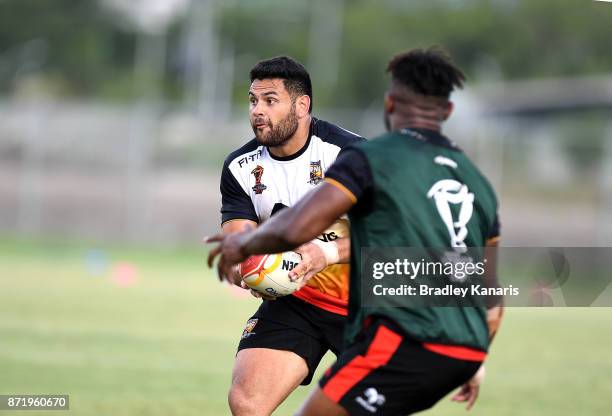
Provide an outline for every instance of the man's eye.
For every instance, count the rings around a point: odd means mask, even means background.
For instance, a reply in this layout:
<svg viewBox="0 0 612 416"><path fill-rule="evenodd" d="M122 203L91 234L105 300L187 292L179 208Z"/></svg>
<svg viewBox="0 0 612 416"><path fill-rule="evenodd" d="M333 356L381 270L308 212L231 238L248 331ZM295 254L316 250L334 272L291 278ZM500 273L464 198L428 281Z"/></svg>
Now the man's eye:
<svg viewBox="0 0 612 416"><path fill-rule="evenodd" d="M275 102L276 101L272 99L268 99L267 102L269 104L271 104Z"/></svg>

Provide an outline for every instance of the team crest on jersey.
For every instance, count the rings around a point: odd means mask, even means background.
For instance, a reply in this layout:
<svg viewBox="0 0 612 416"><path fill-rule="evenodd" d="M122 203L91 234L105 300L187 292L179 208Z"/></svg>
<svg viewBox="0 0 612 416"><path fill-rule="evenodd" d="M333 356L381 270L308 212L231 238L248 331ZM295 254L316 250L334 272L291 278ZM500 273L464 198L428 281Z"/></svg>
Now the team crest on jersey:
<svg viewBox="0 0 612 416"><path fill-rule="evenodd" d="M244 339L250 336L255 334L256 333L252 332L256 325L258 321L257 317L254 319L249 319L242 334L241 339Z"/></svg>
<svg viewBox="0 0 612 416"><path fill-rule="evenodd" d="M254 175L255 179L255 184L252 188L252 190L257 194L261 194L266 188L267 190L267 186L261 183L261 180L263 175L264 169L262 166L258 165L250 172Z"/></svg>
<svg viewBox="0 0 612 416"><path fill-rule="evenodd" d="M447 228L450 238L450 244L453 249L461 254L467 252L467 247L464 241L468 235L468 230L467 225L473 215L474 207L474 194L470 192L466 185L455 180L449 179L444 179L435 183L427 193L427 197L434 199L438 212ZM459 210L458 218L453 218L451 205L459 205Z"/></svg>
<svg viewBox="0 0 612 416"><path fill-rule="evenodd" d="M323 181L323 174L321 166L321 162L320 160L315 162L310 161L310 178L308 182L309 184L316 185Z"/></svg>

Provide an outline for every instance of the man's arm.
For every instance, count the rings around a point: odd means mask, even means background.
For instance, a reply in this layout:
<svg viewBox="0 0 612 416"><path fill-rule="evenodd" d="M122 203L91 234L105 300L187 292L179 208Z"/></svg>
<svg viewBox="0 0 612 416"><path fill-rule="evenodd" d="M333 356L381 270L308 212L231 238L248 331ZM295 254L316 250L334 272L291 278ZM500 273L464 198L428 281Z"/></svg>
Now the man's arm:
<svg viewBox="0 0 612 416"><path fill-rule="evenodd" d="M488 240L485 250L486 267L484 279L486 287L500 287L497 272L497 261L498 255L499 237ZM492 342L501 323L503 315L504 307L503 296L487 296L487 322L488 326L490 343Z"/></svg>
<svg viewBox="0 0 612 416"><path fill-rule="evenodd" d="M255 221L244 219L236 219L234 220L227 221L222 224L222 231L226 234L230 234L244 231L248 229L252 229L257 227L257 223Z"/></svg>
<svg viewBox="0 0 612 416"><path fill-rule="evenodd" d="M244 231L256 227L259 220L252 201L249 195L240 183L231 168L231 155L224 163L221 173L220 182L221 204L221 227L224 234L231 234ZM226 275L219 275L220 280L226 279L230 284L241 285L241 280L238 272L237 267L233 267Z"/></svg>
<svg viewBox="0 0 612 416"><path fill-rule="evenodd" d="M324 183L304 196L295 206L282 211L258 228L242 248L245 255L287 251L312 240L324 231L338 218L349 210L354 202L343 192L336 187L328 183Z"/></svg>
<svg viewBox="0 0 612 416"><path fill-rule="evenodd" d="M331 242L321 242L316 238L294 250L302 256L302 260L288 275L294 280L301 279L304 284L313 276L331 264L344 263L348 263L350 259L350 238L344 237ZM237 219L225 222L222 226L223 234L231 234L257 228L257 223L249 220ZM230 274L225 276L229 282L246 289L247 288L243 283L236 267L233 267L228 273ZM257 297L262 297L258 293L251 291Z"/></svg>
<svg viewBox="0 0 612 416"><path fill-rule="evenodd" d="M248 230L253 229L257 227L257 223L255 221L244 219L234 219L224 222L222 225L222 230L224 234L231 234ZM242 280L239 274L237 267L233 267L224 278L230 283L239 286L244 287L242 284ZM221 281L221 276L219 276Z"/></svg>
<svg viewBox="0 0 612 416"><path fill-rule="evenodd" d="M337 187L328 183L324 183L307 194L294 206L283 210L253 231L237 233L225 237L220 235L209 238L209 242L223 242L209 253L208 263L211 267L215 257L222 252L222 256L218 265L219 274L224 276L232 265L238 263L251 255L275 252L281 252L293 249L312 240L326 229L338 218L349 210L356 201L348 194Z"/></svg>
<svg viewBox="0 0 612 416"><path fill-rule="evenodd" d="M478 398L480 385L484 381L485 375L485 365L483 363L475 375L467 382L462 386L458 393L453 396L452 400L458 402L467 402L466 409L470 410ZM499 287L499 283L497 275L497 259L499 240L498 236L488 240L485 247L485 256L486 264L484 278L484 283L486 287ZM504 308L502 296L487 296L486 300L487 314L487 323L489 335L489 344L491 344L501 323Z"/></svg>

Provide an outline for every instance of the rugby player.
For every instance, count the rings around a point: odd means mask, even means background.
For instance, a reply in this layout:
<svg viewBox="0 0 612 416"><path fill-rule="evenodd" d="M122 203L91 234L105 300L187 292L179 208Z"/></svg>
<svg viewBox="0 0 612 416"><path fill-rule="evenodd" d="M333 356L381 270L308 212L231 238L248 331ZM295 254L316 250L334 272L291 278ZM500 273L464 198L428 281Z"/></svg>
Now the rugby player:
<svg viewBox="0 0 612 416"><path fill-rule="evenodd" d="M496 247L499 234L496 197L487 180L454 143L441 133L441 125L451 114L453 107L448 98L455 87L462 87L465 76L444 53L436 49L417 49L395 56L388 65L391 80L385 96L384 109L388 133L369 141L345 149L327 173L324 185L309 193L299 202L256 230L236 234L226 237L219 235L208 240L221 242L209 255L209 263L221 252L220 267L223 271L252 254L284 251L308 241L345 213L349 213L351 232L351 266L349 312L345 335L347 344L336 362L326 373L300 411L300 415L397 415L414 413L428 408L454 389L461 386L453 400L467 403L468 408L474 405L484 373L483 362L501 319L501 299L490 299L486 306L462 307L392 307L394 301L374 307L367 307L363 304L361 279L372 278L360 272L361 248L410 247L434 247L454 250L469 247ZM495 273L490 267L485 276L489 285L496 285ZM433 198L435 192L447 192L443 199Z"/></svg>
<svg viewBox="0 0 612 416"><path fill-rule="evenodd" d="M221 217L223 233L229 234L262 224L280 211L293 205L309 191L323 184L325 173L344 146L364 139L335 125L312 116L312 88L309 74L301 64L289 57L282 56L258 62L250 71L249 114L255 138L229 155L224 163L220 187L222 198ZM349 255L348 220L339 216L307 243L296 249L303 259L291 273L294 278L303 278L306 285L292 295L275 300L265 299L247 323L240 340L234 366L228 400L233 415L269 415L299 384L308 385L321 358L329 349L337 355L342 345L343 325L347 314ZM231 268L223 277L235 284L241 283L236 268Z"/></svg>

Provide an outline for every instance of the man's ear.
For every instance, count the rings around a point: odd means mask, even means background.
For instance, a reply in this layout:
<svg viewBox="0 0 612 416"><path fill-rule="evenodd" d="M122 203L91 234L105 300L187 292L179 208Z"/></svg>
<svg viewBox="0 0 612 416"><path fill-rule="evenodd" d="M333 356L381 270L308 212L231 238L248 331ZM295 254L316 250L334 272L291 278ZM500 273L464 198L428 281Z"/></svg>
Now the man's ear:
<svg viewBox="0 0 612 416"><path fill-rule="evenodd" d="M453 102L449 101L448 102L446 108L443 113L443 121L446 121L450 116L451 115L454 108L454 106Z"/></svg>
<svg viewBox="0 0 612 416"><path fill-rule="evenodd" d="M302 95L296 98L296 114L298 118L302 118L308 116L309 114L310 105L311 101L309 96L307 95Z"/></svg>
<svg viewBox="0 0 612 416"><path fill-rule="evenodd" d="M389 114L393 113L395 104L393 99L389 93L386 93L384 99L384 109L387 114Z"/></svg>

